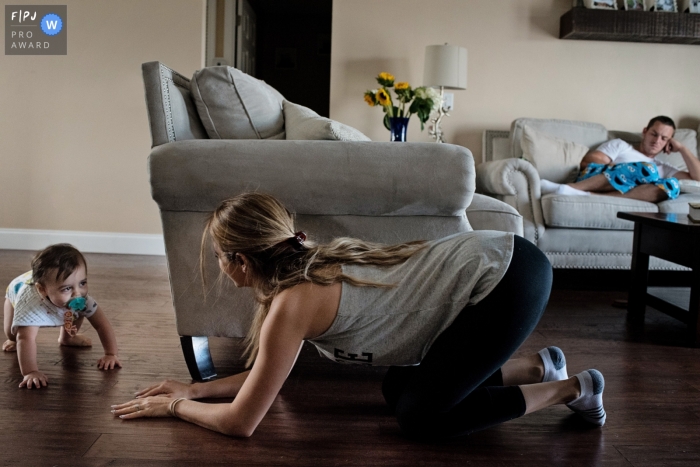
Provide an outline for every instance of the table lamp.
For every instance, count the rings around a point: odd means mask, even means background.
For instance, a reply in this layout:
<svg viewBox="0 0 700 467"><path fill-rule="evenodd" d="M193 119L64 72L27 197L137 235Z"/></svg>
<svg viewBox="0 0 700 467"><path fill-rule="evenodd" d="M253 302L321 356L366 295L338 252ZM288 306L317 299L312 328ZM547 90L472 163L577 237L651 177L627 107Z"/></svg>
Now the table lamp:
<svg viewBox="0 0 700 467"><path fill-rule="evenodd" d="M444 90L463 90L467 88L467 50L461 47L446 44L442 45L434 45L426 46L425 54L423 86L440 87L440 104L435 118L431 119L432 127L428 133L439 143L444 143L442 131L440 125L443 116L448 116L449 107L445 109Z"/></svg>

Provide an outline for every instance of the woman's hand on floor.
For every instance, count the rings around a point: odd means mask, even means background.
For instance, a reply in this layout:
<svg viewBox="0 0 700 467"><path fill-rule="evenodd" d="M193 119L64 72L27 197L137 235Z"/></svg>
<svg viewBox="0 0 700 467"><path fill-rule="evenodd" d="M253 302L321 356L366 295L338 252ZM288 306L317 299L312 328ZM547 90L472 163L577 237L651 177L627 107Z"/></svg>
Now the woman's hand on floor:
<svg viewBox="0 0 700 467"><path fill-rule="evenodd" d="M192 385L172 380L166 380L146 388L136 393L135 395L137 399L160 395L165 395L171 398L181 398L192 399Z"/></svg>
<svg viewBox="0 0 700 467"><path fill-rule="evenodd" d="M155 397L149 397L142 399L135 399L126 403L112 406L112 413L122 419L130 419L146 417L167 417L171 416L169 408L174 399L166 396L157 396Z"/></svg>

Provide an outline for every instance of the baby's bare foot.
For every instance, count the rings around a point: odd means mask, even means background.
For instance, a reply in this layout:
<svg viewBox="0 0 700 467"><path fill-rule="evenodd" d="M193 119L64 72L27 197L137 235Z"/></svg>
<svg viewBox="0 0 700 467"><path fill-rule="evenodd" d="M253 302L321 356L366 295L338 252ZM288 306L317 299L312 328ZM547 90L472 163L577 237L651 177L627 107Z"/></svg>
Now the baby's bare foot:
<svg viewBox="0 0 700 467"><path fill-rule="evenodd" d="M68 336L63 336L59 337L58 341L60 345L68 346L81 347L90 347L92 344L91 339L86 336L81 334L78 334L72 337Z"/></svg>
<svg viewBox="0 0 700 467"><path fill-rule="evenodd" d="M15 352L16 350L16 342L8 339L4 342L2 346L2 350L6 352Z"/></svg>

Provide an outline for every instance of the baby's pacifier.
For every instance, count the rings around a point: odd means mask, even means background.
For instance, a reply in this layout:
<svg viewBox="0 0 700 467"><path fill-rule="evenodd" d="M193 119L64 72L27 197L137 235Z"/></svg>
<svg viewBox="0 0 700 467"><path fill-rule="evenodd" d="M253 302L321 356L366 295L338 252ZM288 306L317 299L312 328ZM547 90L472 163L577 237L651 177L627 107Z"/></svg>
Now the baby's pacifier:
<svg viewBox="0 0 700 467"><path fill-rule="evenodd" d="M85 310L86 306L86 301L84 297L80 296L81 297L75 297L70 300L67 305L69 309L73 310L74 311L81 311Z"/></svg>

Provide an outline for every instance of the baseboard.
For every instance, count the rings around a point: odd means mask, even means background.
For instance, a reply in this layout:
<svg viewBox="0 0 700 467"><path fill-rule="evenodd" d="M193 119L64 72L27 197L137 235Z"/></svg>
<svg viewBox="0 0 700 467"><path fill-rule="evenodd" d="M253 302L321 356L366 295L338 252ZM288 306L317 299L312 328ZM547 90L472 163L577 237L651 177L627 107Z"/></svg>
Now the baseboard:
<svg viewBox="0 0 700 467"><path fill-rule="evenodd" d="M70 243L82 252L89 253L124 254L145 255L165 255L164 239L162 235L154 234L139 234L100 232L63 231L25 229L0 229L0 249L19 250L40 250L51 244L60 243Z"/></svg>

